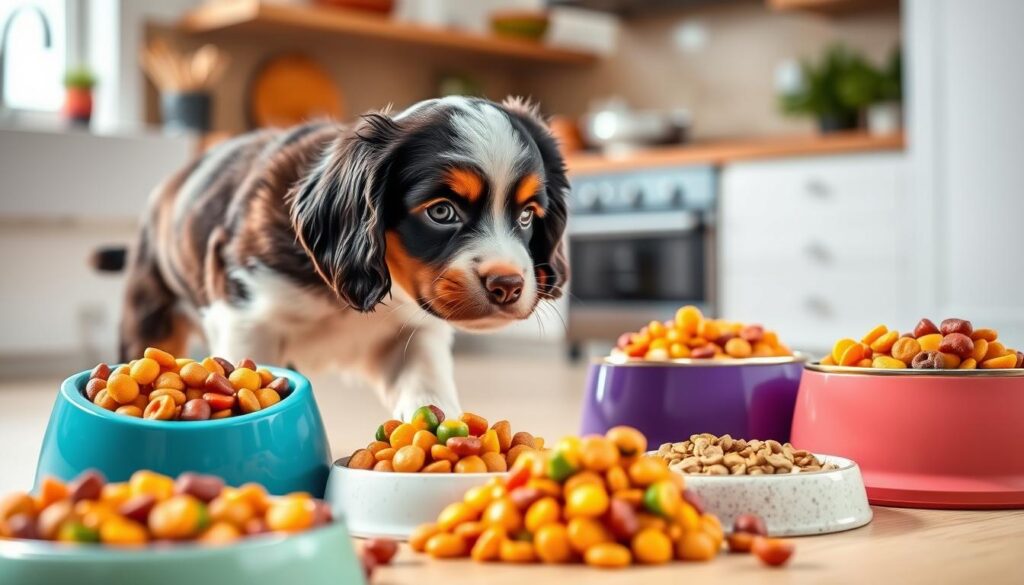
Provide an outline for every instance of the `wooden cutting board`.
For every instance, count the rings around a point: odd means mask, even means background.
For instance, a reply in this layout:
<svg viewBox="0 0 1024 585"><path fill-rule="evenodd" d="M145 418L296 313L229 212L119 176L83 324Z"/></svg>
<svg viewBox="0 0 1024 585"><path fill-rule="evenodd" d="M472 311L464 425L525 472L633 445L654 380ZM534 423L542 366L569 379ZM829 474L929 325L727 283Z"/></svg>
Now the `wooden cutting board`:
<svg viewBox="0 0 1024 585"><path fill-rule="evenodd" d="M272 57L263 63L250 83L248 111L250 127L289 126L322 118L342 119L344 112L342 93L326 71L310 57L296 52Z"/></svg>

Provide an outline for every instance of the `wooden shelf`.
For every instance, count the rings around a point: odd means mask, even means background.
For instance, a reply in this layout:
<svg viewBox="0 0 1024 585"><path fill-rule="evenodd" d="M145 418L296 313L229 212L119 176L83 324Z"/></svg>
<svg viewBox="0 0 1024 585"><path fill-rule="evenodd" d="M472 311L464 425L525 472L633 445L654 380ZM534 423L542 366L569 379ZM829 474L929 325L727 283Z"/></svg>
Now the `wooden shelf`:
<svg viewBox="0 0 1024 585"><path fill-rule="evenodd" d="M769 7L778 11L802 11L832 16L885 7L899 6L899 0L767 0Z"/></svg>
<svg viewBox="0 0 1024 585"><path fill-rule="evenodd" d="M227 0L205 4L187 13L178 24L186 32L199 33L238 29L271 31L289 29L347 36L378 39L411 45L441 48L465 53L561 65L588 65L597 61L596 54L546 46L537 42L504 38L401 22L382 16L337 8L269 3L258 0Z"/></svg>

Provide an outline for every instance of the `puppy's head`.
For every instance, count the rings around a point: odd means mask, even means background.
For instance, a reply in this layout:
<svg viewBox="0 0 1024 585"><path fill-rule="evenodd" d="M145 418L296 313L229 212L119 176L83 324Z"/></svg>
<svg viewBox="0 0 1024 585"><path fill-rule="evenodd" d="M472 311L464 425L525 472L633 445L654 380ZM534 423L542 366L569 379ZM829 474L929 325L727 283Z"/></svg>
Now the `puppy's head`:
<svg viewBox="0 0 1024 585"><path fill-rule="evenodd" d="M446 98L422 102L394 117L381 114L369 114L345 136L332 145L317 168L296 189L292 213L296 231L321 276L345 302L361 311L370 311L395 288L416 301L422 309L465 329L487 329L529 316L539 300L558 298L568 275L562 240L565 225L568 184L562 159L556 144L534 109L516 99L500 104L473 98Z"/></svg>

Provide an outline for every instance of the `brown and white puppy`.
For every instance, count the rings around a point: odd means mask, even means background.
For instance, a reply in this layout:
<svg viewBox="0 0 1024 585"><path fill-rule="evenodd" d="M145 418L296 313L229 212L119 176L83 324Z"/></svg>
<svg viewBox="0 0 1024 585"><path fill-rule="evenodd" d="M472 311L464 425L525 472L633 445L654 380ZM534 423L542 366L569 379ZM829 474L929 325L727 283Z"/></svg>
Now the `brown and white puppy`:
<svg viewBox="0 0 1024 585"><path fill-rule="evenodd" d="M149 344L182 353L190 331L201 331L213 355L307 368L330 366L361 369L380 390L382 399L398 418L407 418L415 408L431 402L450 412L460 412L451 359L452 328L486 331L529 316L541 300L557 298L568 274L561 241L565 225L568 184L558 148L534 109L515 99L499 104L480 99L453 97L422 102L397 115L371 113L351 127L327 122L244 135L216 147L158 188L130 265L122 327L122 359L139 355Z"/></svg>

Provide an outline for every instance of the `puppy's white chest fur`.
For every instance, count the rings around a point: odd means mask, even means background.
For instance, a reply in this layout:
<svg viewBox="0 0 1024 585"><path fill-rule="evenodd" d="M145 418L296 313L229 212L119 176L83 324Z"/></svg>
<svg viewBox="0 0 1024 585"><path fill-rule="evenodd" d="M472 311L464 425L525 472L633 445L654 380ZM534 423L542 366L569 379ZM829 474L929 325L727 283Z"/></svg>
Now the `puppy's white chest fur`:
<svg viewBox="0 0 1024 585"><path fill-rule="evenodd" d="M251 292L247 303L232 305L220 300L201 311L201 323L212 353L234 361L250 356L258 362L292 365L302 371L330 368L359 369L378 390L392 409L403 411L434 403L457 413L458 405L453 389L420 387L422 381L451 378L451 325L425 312L397 286L393 288L391 297L370 313L361 313L344 306L342 302L311 293L265 267L256 266L230 274ZM394 392L403 386L408 392ZM419 369L432 370L428 376ZM399 397L409 404L398 404Z"/></svg>

